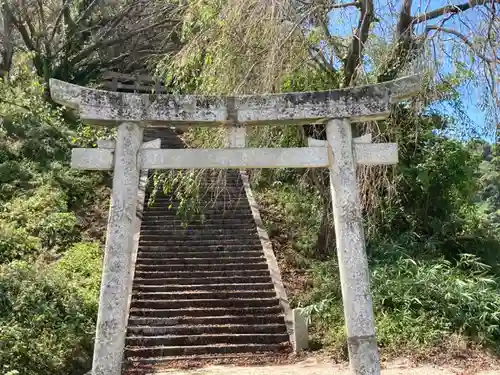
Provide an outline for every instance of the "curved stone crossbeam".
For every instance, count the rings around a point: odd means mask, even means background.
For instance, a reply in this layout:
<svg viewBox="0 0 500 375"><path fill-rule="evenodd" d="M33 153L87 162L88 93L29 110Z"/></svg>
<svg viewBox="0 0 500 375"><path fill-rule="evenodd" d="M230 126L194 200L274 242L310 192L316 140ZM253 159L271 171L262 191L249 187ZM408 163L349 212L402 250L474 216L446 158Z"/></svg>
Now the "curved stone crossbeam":
<svg viewBox="0 0 500 375"><path fill-rule="evenodd" d="M138 122L148 126L204 125L235 124L261 125L279 122L284 122L292 124L321 123L329 119L342 118L355 122L382 119L388 116L391 104L409 97L419 91L421 84L420 75L415 75L402 78L386 83L329 91L262 95L254 96L220 96L166 95L122 93L88 88L53 79L49 80L52 98L55 102L65 105L78 111L81 118L84 122L101 125L113 125L123 122Z"/></svg>

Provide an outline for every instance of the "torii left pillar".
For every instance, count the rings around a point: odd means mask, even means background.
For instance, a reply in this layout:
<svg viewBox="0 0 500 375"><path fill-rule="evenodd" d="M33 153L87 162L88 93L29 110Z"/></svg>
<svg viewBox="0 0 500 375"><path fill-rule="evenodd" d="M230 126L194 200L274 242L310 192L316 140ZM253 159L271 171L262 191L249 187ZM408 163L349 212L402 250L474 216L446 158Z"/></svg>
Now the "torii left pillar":
<svg viewBox="0 0 500 375"><path fill-rule="evenodd" d="M123 123L118 125L114 158L113 187L108 222L100 296L94 352L92 375L121 375L123 351L126 335L128 298L133 250L133 221L136 214L140 169L138 158L143 136L143 128L136 123Z"/></svg>

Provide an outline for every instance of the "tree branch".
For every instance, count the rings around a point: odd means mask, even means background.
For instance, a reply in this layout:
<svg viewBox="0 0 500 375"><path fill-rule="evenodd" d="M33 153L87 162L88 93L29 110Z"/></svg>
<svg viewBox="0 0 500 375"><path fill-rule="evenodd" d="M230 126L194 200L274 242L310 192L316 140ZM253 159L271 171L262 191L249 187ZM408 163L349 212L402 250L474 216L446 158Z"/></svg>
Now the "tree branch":
<svg viewBox="0 0 500 375"><path fill-rule="evenodd" d="M69 61L70 66L75 65L84 59L88 57L93 53L99 49L117 44L122 42L136 35L163 25L172 21L171 19L165 19L158 22L133 31L125 34L118 38L114 39L110 39L102 40L84 49Z"/></svg>
<svg viewBox="0 0 500 375"><path fill-rule="evenodd" d="M476 49L472 41L470 40L464 35L457 31L453 29L442 27L435 25L428 25L426 28L426 33L431 32L429 31L434 30L454 35L460 39L477 55L483 60L489 63L495 63L500 62L500 56L496 56L492 58L485 55L481 52Z"/></svg>
<svg viewBox="0 0 500 375"><path fill-rule="evenodd" d="M67 33L68 39L69 37L69 36L73 35L76 29L76 25L71 16L71 13L69 7L64 4L62 9L63 13L64 21L68 29Z"/></svg>
<svg viewBox="0 0 500 375"><path fill-rule="evenodd" d="M97 2L97 0L93 0L79 17L75 22L76 25L78 25L90 15L90 13L94 7L94 6Z"/></svg>
<svg viewBox="0 0 500 375"><path fill-rule="evenodd" d="M404 0L402 8L399 17L397 27L397 37L400 38L404 35L411 31L412 22L411 9L413 1L411 0Z"/></svg>
<svg viewBox="0 0 500 375"><path fill-rule="evenodd" d="M324 55L321 51L316 48L312 47L308 49L309 54L312 59L317 65L317 66L331 77L335 79L336 77L336 70L329 64Z"/></svg>
<svg viewBox="0 0 500 375"><path fill-rule="evenodd" d="M65 5L63 3L63 7L59 12L56 18L56 20L54 24L53 29L49 38L49 43L52 43L58 30L62 20L64 11L64 7Z"/></svg>
<svg viewBox="0 0 500 375"><path fill-rule="evenodd" d="M2 60L0 67L0 78L8 78L11 69L14 49L12 38L12 24L10 14L4 10L4 6L0 5L0 17L3 17L3 30L1 30L3 34L3 45L1 51Z"/></svg>
<svg viewBox="0 0 500 375"><path fill-rule="evenodd" d="M339 60L342 60L346 57L342 55L342 51L338 43L335 39L331 34L328 28L328 23L329 19L327 18L326 20L322 20L320 21L321 25L321 27L329 44L331 45L333 49L335 54Z"/></svg>
<svg viewBox="0 0 500 375"><path fill-rule="evenodd" d="M330 10L342 8L345 8L353 6L359 8L361 7L361 2L359 1L355 1L353 2L345 3L333 4L327 8Z"/></svg>
<svg viewBox="0 0 500 375"><path fill-rule="evenodd" d="M360 16L357 31L352 39L348 54L344 62L344 87L347 87L351 85L356 77L357 70L361 62L364 46L368 38L371 24L374 18L374 11L373 0L362 0L360 6Z"/></svg>
<svg viewBox="0 0 500 375"><path fill-rule="evenodd" d="M14 13L8 4L5 4L5 8L6 12L9 16L12 21L12 23L17 29L21 35L22 38L26 46L30 51L39 52L38 48L35 47L28 31L20 21L14 14Z"/></svg>
<svg viewBox="0 0 500 375"><path fill-rule="evenodd" d="M20 11L21 16L23 17L26 24L30 33L32 39L34 39L36 35L36 32L30 17L27 7L25 8L21 8L21 11L24 11L24 16ZM37 45L37 47L39 47L38 43L36 43Z"/></svg>
<svg viewBox="0 0 500 375"><path fill-rule="evenodd" d="M459 13L479 5L484 5L496 3L500 4L500 0L469 0L468 2L456 5L448 5L431 11L427 13L422 14L412 17L412 24L418 24L433 19L443 16L447 14Z"/></svg>
<svg viewBox="0 0 500 375"><path fill-rule="evenodd" d="M99 39L103 39L104 38L119 25L128 14L134 9L135 5L135 3L131 3L133 4L131 5L125 9L119 14L118 14L111 19L103 19L102 26L100 27L104 30L103 31L102 33L97 35L98 40ZM104 27L106 27L105 31Z"/></svg>

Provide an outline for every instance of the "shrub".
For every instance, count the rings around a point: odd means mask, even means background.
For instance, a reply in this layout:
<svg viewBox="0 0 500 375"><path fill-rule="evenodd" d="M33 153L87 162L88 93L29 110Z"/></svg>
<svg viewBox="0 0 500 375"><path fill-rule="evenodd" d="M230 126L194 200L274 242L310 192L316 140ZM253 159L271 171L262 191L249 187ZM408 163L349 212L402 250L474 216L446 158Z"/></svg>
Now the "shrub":
<svg viewBox="0 0 500 375"><path fill-rule="evenodd" d="M16 238L26 235L26 239L20 241L14 246L14 240L10 241L10 248L15 247L17 254L13 254L14 249L11 250L12 256L4 255L5 259L20 259L18 255L27 254L33 254L34 249L58 251L65 248L79 239L76 216L67 210L66 196L59 188L48 185L44 185L32 192L28 198L19 196L3 205L4 212L0 213L0 218L5 224L4 232L8 231ZM34 246L35 241L39 246ZM27 248L22 250L23 246Z"/></svg>
<svg viewBox="0 0 500 375"><path fill-rule="evenodd" d="M3 366L2 373L16 370L19 375L34 375L47 374L56 375L83 374L90 366L92 347L97 309L101 255L97 244L82 243L76 245L56 264L48 266L37 264L31 265L22 261L0 266L0 362Z"/></svg>
<svg viewBox="0 0 500 375"><path fill-rule="evenodd" d="M374 304L380 316L387 316L393 314L400 317L405 317L407 321L414 321L413 326L422 328L422 324L428 326L432 324L433 330L447 334L454 332L470 338L479 343L496 344L500 343L500 296L497 292L498 288L498 280L487 273L489 267L481 262L479 258L470 254L462 254L456 266L447 260L438 259L431 261L416 261L410 258L402 257L393 264L376 264L372 273ZM393 342L405 342L404 334ZM381 330L382 339L385 331Z"/></svg>
<svg viewBox="0 0 500 375"><path fill-rule="evenodd" d="M81 126L75 121L64 121L61 108L56 108L44 98L44 85L26 69L22 69L5 82L0 79L0 374L35 375L45 374L62 375L82 374L89 367L97 306L101 266L101 256L98 243L73 243L80 240L81 223L86 223L85 216L94 209L100 198L95 195L95 187L106 183L103 172L87 173L71 170L68 162L72 141L87 144L99 133ZM59 253L60 260L52 264L42 264L41 259L55 259L39 255L55 251Z"/></svg>
<svg viewBox="0 0 500 375"><path fill-rule="evenodd" d="M15 224L7 222L4 220L0 220L0 263L10 262L11 260L34 258L41 252L41 242L39 238L30 235L26 229L18 227Z"/></svg>
<svg viewBox="0 0 500 375"><path fill-rule="evenodd" d="M84 242L74 244L64 255L61 259L54 264L54 271L64 278L73 282L78 286L78 292L80 296L92 306L96 307L97 300L99 293L102 265L102 253L99 242L93 243Z"/></svg>
<svg viewBox="0 0 500 375"><path fill-rule="evenodd" d="M371 278L373 301L377 325L377 336L380 346L387 350L401 354L405 351L409 352L424 351L443 343L454 333L481 344L494 345L500 344L500 296L498 292L499 280L488 274L489 267L481 262L475 255L463 254L457 265L443 259L415 260L399 253L399 258L376 262L371 265ZM313 270L315 282L315 288L309 297L312 302L306 309L315 323L326 333L322 338L323 342L335 348L343 348L345 344L344 321L341 296L335 262L327 262L316 266Z"/></svg>
<svg viewBox="0 0 500 375"><path fill-rule="evenodd" d="M75 214L71 212L54 212L41 220L39 227L37 231L42 243L45 248L51 248L56 250L61 248L65 248L72 243L79 239L79 233L76 226L77 222Z"/></svg>
<svg viewBox="0 0 500 375"><path fill-rule="evenodd" d="M41 221L49 215L55 212L63 212L67 210L66 198L64 193L61 190L49 185L45 185L34 190L30 196L20 196L16 197L4 205L4 211L0 214L2 218L26 227L33 232L38 232Z"/></svg>

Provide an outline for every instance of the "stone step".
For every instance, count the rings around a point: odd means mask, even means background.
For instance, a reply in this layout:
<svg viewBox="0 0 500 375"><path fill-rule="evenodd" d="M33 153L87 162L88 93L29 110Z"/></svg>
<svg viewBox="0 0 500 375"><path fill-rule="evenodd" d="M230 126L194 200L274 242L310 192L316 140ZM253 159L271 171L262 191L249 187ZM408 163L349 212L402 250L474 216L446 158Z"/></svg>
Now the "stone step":
<svg viewBox="0 0 500 375"><path fill-rule="evenodd" d="M176 239L172 240L165 236L165 238L156 240L144 239L140 238L139 245L140 247L145 246L155 246L176 247L180 247L184 248L188 247L201 246L222 246L226 247L231 245L235 246L254 245L261 245L260 239L256 236L250 239L240 239L242 240L236 238L220 240L202 240L204 241L196 240L188 240Z"/></svg>
<svg viewBox="0 0 500 375"><path fill-rule="evenodd" d="M250 206L246 198L239 200L226 200L218 201L200 202L197 208L202 212L214 210L221 211L230 210L228 211L239 210L248 210ZM168 200L169 199L156 199L153 201L146 201L148 211L154 212L162 210L165 211L171 211L176 212L179 207L183 207L177 202Z"/></svg>
<svg viewBox="0 0 500 375"><path fill-rule="evenodd" d="M141 358L127 358L125 361L125 366L127 369L126 375L131 374L136 374L145 375L144 371L150 370L154 366L155 369L188 368L202 364L230 365L234 366L239 364L243 366L248 366L249 364L256 365L270 364L286 362L289 354L287 349L279 353L254 353L248 354L242 353L230 354L214 354L161 357Z"/></svg>
<svg viewBox="0 0 500 375"><path fill-rule="evenodd" d="M253 220L253 216L250 210L233 210L227 211L207 210L203 210L203 220L205 221L226 219L238 219ZM180 218L178 214L175 211L169 210L162 212L158 212L150 211L148 209L143 212L143 221L153 220L157 220L161 219L165 221L171 219ZM201 216L196 214L191 217L196 220L201 220Z"/></svg>
<svg viewBox="0 0 500 375"><path fill-rule="evenodd" d="M209 251L187 252L153 251L147 251L140 249L138 252L138 256L137 260L142 259L156 260L157 259L167 260L173 262L173 264L186 262L191 264L208 262L212 261L221 262L231 262L234 260L239 259L243 262L244 259L251 259L255 261L263 256L263 250L245 251Z"/></svg>
<svg viewBox="0 0 500 375"><path fill-rule="evenodd" d="M235 170L217 170L217 173L213 175L212 174L202 173L197 173L197 177L198 177L204 182L211 182L216 181L220 183L227 181L241 179L241 177L239 171Z"/></svg>
<svg viewBox="0 0 500 375"><path fill-rule="evenodd" d="M289 343L282 343L278 344L238 344L216 345L184 346L173 346L167 347L163 346L147 347L149 348L139 347L126 347L125 351L125 355L130 358L147 357L164 357L169 356L192 355L214 354L231 353L257 353L274 352L276 353L284 350L288 347Z"/></svg>
<svg viewBox="0 0 500 375"><path fill-rule="evenodd" d="M198 178L199 190L201 194L213 196L214 199L221 198L221 196L227 196L230 194L233 196L242 196L244 193L244 189L243 184L241 181L234 178L230 178L215 180L217 179L208 180L202 177ZM153 195L153 191L148 191L149 195ZM162 196L167 196L169 195L162 192ZM202 199L206 199L203 195Z"/></svg>
<svg viewBox="0 0 500 375"><path fill-rule="evenodd" d="M138 285L134 283L133 290L135 292L146 292L152 293L156 292L160 293L173 292L185 292L196 291L201 292L220 291L243 290L255 291L260 290L267 291L265 290L270 290L274 291L274 285L270 282L268 283L250 283L246 284L240 283L216 284L205 284L183 285Z"/></svg>
<svg viewBox="0 0 500 375"><path fill-rule="evenodd" d="M243 185L241 181L234 179L222 180L217 187L217 182L211 181L201 181L201 178L198 182L199 184L200 202L202 204L211 203L215 201L223 202L245 200L247 199ZM160 199L167 201L176 202L175 197L171 194L166 194L162 191L158 190L154 195L152 190L148 190L146 197L149 200L157 201L155 200ZM175 186L173 190L175 191Z"/></svg>
<svg viewBox="0 0 500 375"><path fill-rule="evenodd" d="M129 326L143 326L156 327L179 326L183 325L187 326L208 325L212 326L219 325L251 325L274 324L284 324L284 317L276 313L273 315L243 315L237 316L233 315L213 316L187 316L166 318L160 317L131 317L129 320Z"/></svg>
<svg viewBox="0 0 500 375"><path fill-rule="evenodd" d="M136 277L134 281L134 286L140 287L146 285L169 285L173 286L196 285L215 285L237 283L271 283L271 278L268 271L265 276L231 276L213 277L210 279L204 276L198 277L186 277L186 275L181 275L185 277L171 277L167 278L163 277L147 278L141 277L136 274Z"/></svg>
<svg viewBox="0 0 500 375"><path fill-rule="evenodd" d="M198 243L187 246L172 246L161 244L142 244L139 249L140 254L142 251L151 252L169 253L173 254L193 252L194 253L202 252L215 254L223 252L232 252L234 253L250 251L262 251L262 247L261 243L245 244L239 244L235 243L227 244L228 243L220 244L208 244L204 243L202 244Z"/></svg>
<svg viewBox="0 0 500 375"><path fill-rule="evenodd" d="M215 262L212 263L200 264L146 264L138 262L135 267L136 271L153 272L161 272L165 271L170 272L193 272L224 271L235 271L240 270L244 271L263 270L268 270L268 266L264 259L259 262L250 264L246 263L224 264L219 264Z"/></svg>
<svg viewBox="0 0 500 375"><path fill-rule="evenodd" d="M125 368L141 373L159 363L172 364L171 360L198 361L202 358L232 357L236 359L245 356L257 360L260 356L268 358L288 352L290 347L282 310L274 288L253 217L238 170L227 170L224 179L211 178L209 173L201 177L201 213L192 217L189 221L177 213L181 203L160 191L152 198L150 184L145 198L152 201L145 207L142 217L139 247L135 266L127 333L125 356ZM146 128L145 135L154 139L159 135L166 139L161 145L165 148L171 143L183 148L183 142L170 129L164 132Z"/></svg>
<svg viewBox="0 0 500 375"><path fill-rule="evenodd" d="M182 233L162 232L164 233L146 234L140 234L140 242L168 241L172 243L179 243L184 241L197 242L207 242L211 243L215 241L233 243L237 242L235 238L235 234L228 233L200 234L186 234ZM242 242L255 241L259 240L255 233L242 233L236 238Z"/></svg>
<svg viewBox="0 0 500 375"><path fill-rule="evenodd" d="M163 301L165 300L143 299L137 300L133 297L130 304L131 308L166 309L170 309L172 310L186 308L221 308L228 307L232 308L269 307L279 306L279 302L277 298L250 298L212 299L182 299ZM181 295L179 298L183 298Z"/></svg>
<svg viewBox="0 0 500 375"><path fill-rule="evenodd" d="M237 213L248 216L251 215L250 207L247 202L247 205L237 204L233 205L225 204L218 204L207 206L198 206L195 211L191 211L189 214L194 217L197 215L204 214L207 216L218 216L226 214L230 215ZM170 218L179 217L180 213L177 207L174 206L165 201L160 203L156 201L152 203L146 201L144 213L148 213L152 216L162 216L164 215Z"/></svg>
<svg viewBox="0 0 500 375"><path fill-rule="evenodd" d="M219 223L212 223L208 222L202 223L190 223L186 225L179 220L176 221L170 220L162 222L142 222L141 228L141 232L156 231L160 230L165 232L176 231L184 232L188 230L196 232L199 231L222 231L233 230L237 233L239 230L246 231L257 230L253 220L246 221L242 223L227 222L225 227Z"/></svg>
<svg viewBox="0 0 500 375"><path fill-rule="evenodd" d="M225 264L245 264L249 265L265 263L267 267L266 260L262 254L258 257L215 257L193 258L179 258L157 257L146 257L142 252L137 258L136 265L143 265L148 266L157 265L161 266L168 265L180 265L189 266L209 264L216 264L220 265ZM236 256L241 254L232 254Z"/></svg>
<svg viewBox="0 0 500 375"><path fill-rule="evenodd" d="M148 228L141 231L141 237L162 236L199 239L219 238L241 236L249 238L251 237L255 237L257 233L257 227L249 227L245 229L237 229L235 230L230 227L219 227L216 229L193 229L189 226L186 228L163 228L159 227L155 228Z"/></svg>
<svg viewBox="0 0 500 375"><path fill-rule="evenodd" d="M155 227L141 228L141 236L167 234L174 236L186 236L207 237L215 235L230 235L234 236L238 235L256 235L257 231L256 227L253 225L248 225L248 226L236 228L231 227L223 228L215 226L206 229L204 226L199 226L195 227L189 226L185 228L178 228L171 229L160 226Z"/></svg>
<svg viewBox="0 0 500 375"><path fill-rule="evenodd" d="M248 334L214 334L192 335L173 335L151 336L130 336L126 338L126 346L176 346L198 346L218 344L252 344L256 343L263 344L279 344L288 340L289 336L285 333L252 333Z"/></svg>
<svg viewBox="0 0 500 375"><path fill-rule="evenodd" d="M213 208L209 207L207 208L203 208L198 214L194 214L193 217L200 217L199 215L203 214L207 218L219 216L226 217L247 217L251 216L251 213L247 207L241 208ZM158 206L153 207L149 207L143 214L149 216L161 216L169 218L172 217L179 217L179 215L175 209L170 209L166 206L164 207Z"/></svg>
<svg viewBox="0 0 500 375"><path fill-rule="evenodd" d="M229 207L250 207L246 196L234 197L225 197L223 196L221 200L205 199L198 202L199 206L203 208L208 207L216 207L220 206ZM181 203L170 197L162 196L158 196L154 198L153 205L150 205L149 208L153 208L159 205L175 208L182 207ZM229 198L231 199L224 199Z"/></svg>
<svg viewBox="0 0 500 375"><path fill-rule="evenodd" d="M230 184L230 183L237 184L242 186L242 182L239 175L233 175L229 174L225 171L221 171L219 175L215 176L201 175L198 174L196 177L199 181L200 185L214 185L219 188L224 186L225 183ZM157 191L163 195L169 195L160 190ZM148 190L148 193L152 194L152 190Z"/></svg>
<svg viewBox="0 0 500 375"><path fill-rule="evenodd" d="M133 319L137 317L160 317L164 318L171 317L205 317L228 316L232 315L236 316L261 315L273 315L271 314L282 315L281 306L249 307L246 306L241 308L225 307L195 308L162 309L146 308L136 308L132 307L130 310L130 317Z"/></svg>
<svg viewBox="0 0 500 375"><path fill-rule="evenodd" d="M224 217L208 218L201 220L198 218L194 218L187 221L179 217L173 217L171 218L165 217L161 216L149 217L143 217L142 221L141 228L147 228L163 226L167 229L170 227L177 228L182 228L198 226L203 227L229 228L235 225L245 225L249 226L251 225L255 226L253 216L247 216L243 218L228 218Z"/></svg>
<svg viewBox="0 0 500 375"><path fill-rule="evenodd" d="M254 333L281 334L286 334L286 326L282 323L280 324L244 324L236 325L232 324L220 325L198 325L194 326L186 325L164 326L163 327L157 326L130 326L127 331L127 336L132 337L143 336L141 337L152 336L181 335L181 336L190 335L223 334L250 334Z"/></svg>
<svg viewBox="0 0 500 375"><path fill-rule="evenodd" d="M134 300L160 300L164 301L184 299L203 299L201 300L210 299L226 299L265 298L263 299L271 298L275 298L276 296L274 289L263 291L249 291L235 289L228 291L195 291L165 292L154 292L134 291L132 298Z"/></svg>
<svg viewBox="0 0 500 375"><path fill-rule="evenodd" d="M186 279L199 278L236 277L241 277L258 276L262 277L269 276L269 269L263 270L239 271L191 271L187 272L171 271L161 271L155 272L136 270L135 277L142 279L150 279L177 278L181 279L184 278Z"/></svg>

